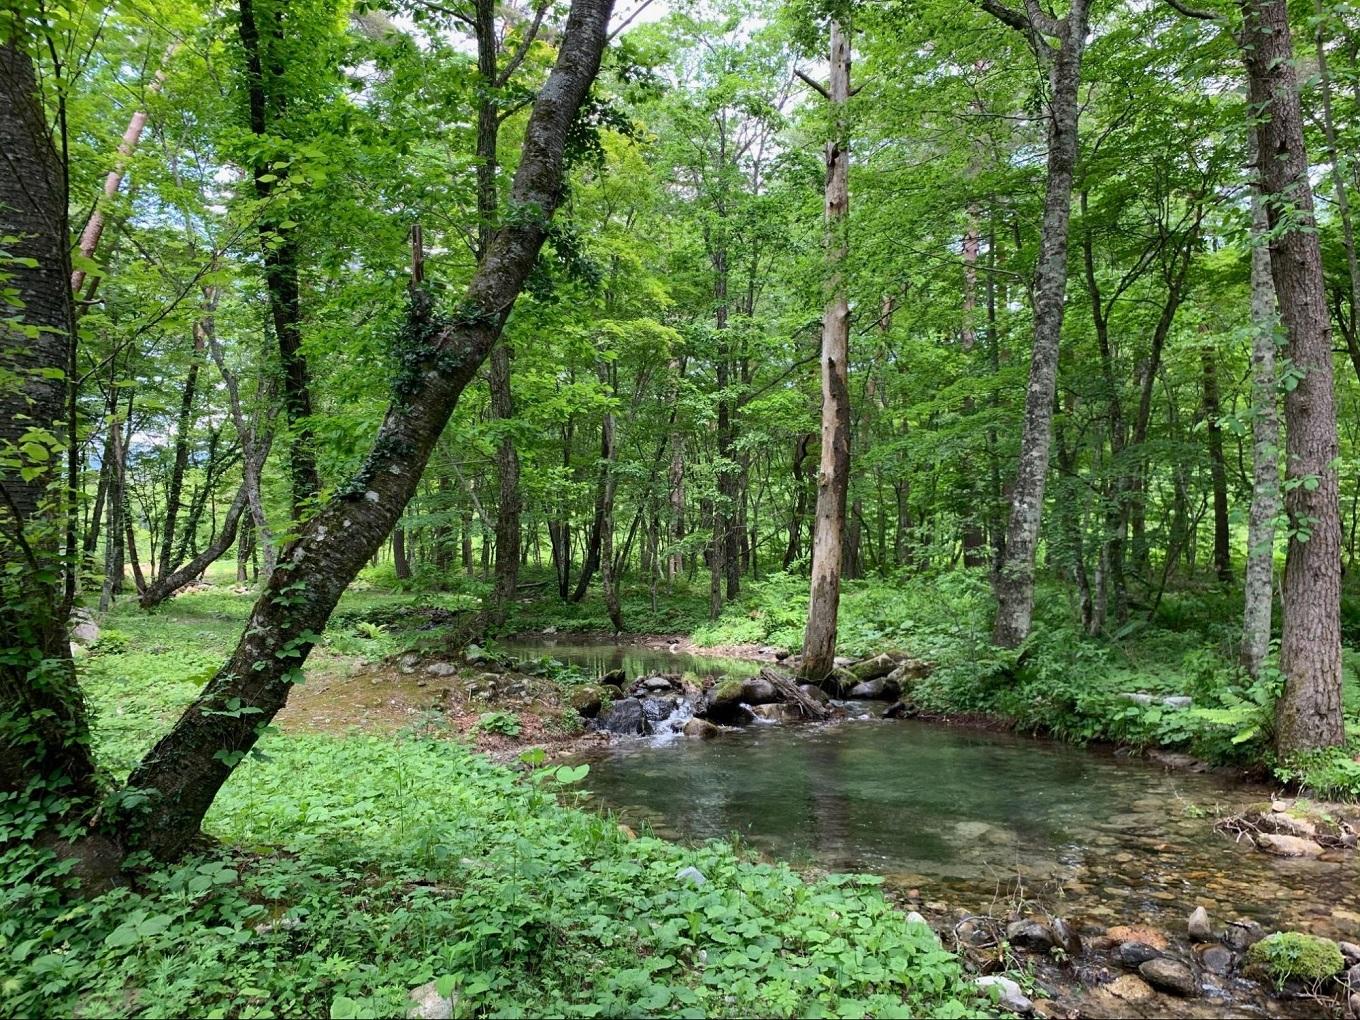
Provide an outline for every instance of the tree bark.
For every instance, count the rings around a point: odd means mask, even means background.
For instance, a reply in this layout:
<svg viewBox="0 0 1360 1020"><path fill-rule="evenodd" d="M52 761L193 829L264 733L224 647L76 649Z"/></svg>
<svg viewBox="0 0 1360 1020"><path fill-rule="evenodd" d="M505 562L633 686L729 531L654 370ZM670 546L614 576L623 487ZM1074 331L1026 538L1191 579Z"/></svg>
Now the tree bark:
<svg viewBox="0 0 1360 1020"><path fill-rule="evenodd" d="M1212 557L1215 574L1219 581L1227 583L1232 579L1226 466L1224 458L1222 431L1219 419L1221 415L1216 364L1212 347L1204 345L1201 349L1202 383L1202 403L1205 421L1213 501L1214 540Z"/></svg>
<svg viewBox="0 0 1360 1020"><path fill-rule="evenodd" d="M138 601L143 610L152 608L172 595L180 588L201 575L205 569L228 551L236 540L241 517L248 506L246 487L242 485L231 503L223 520L222 528L206 548L186 564L164 574L142 591ZM244 581L243 572L238 569L238 581Z"/></svg>
<svg viewBox="0 0 1360 1020"><path fill-rule="evenodd" d="M1244 589L1243 637L1240 656L1243 667L1254 678L1259 677L1269 653L1273 599L1273 551L1276 521L1280 511L1278 394L1275 361L1277 319L1274 286L1271 276L1268 217L1259 182L1254 182L1252 195L1251 260L1252 378L1253 487L1250 507ZM1251 162L1257 163L1254 127L1250 135Z"/></svg>
<svg viewBox="0 0 1360 1020"><path fill-rule="evenodd" d="M1033 344L1020 446L1019 467L1013 491L1004 555L994 582L998 605L993 635L996 645L1014 649L1029 635L1033 613L1035 564L1051 446L1053 409L1067 281L1067 253L1073 181L1078 143L1080 73L1088 26L1088 0L1073 0L1067 16L1052 25L1041 25L997 5L984 5L993 15L1010 14L1012 27L1028 27L1025 33L1041 64L1047 64L1050 94L1046 113L1048 146L1046 187L1041 247L1036 279ZM1047 35L1058 39L1056 50L1046 39Z"/></svg>
<svg viewBox="0 0 1360 1020"><path fill-rule="evenodd" d="M467 287L458 318L444 325L431 319L428 298L418 296L401 339L418 365L395 379L392 401L365 464L348 484L306 521L260 597L234 654L170 731L135 769L128 784L152 795L145 814L126 821L126 843L166 859L182 854L196 836L202 818L237 761L253 747L261 731L287 700L289 690L343 591L391 531L416 488L436 442L464 390L497 341L545 239L548 220L561 199L567 134L597 73L606 39L613 0L573 0L555 65L533 106L510 196L511 207L523 211L500 228Z"/></svg>
<svg viewBox="0 0 1360 1020"><path fill-rule="evenodd" d="M6 564L23 563L23 569L0 571L0 646L11 651L0 659L0 794L18 794L35 787L72 796L80 807L88 804L98 790L85 705L76 678L67 635L69 610L63 575L75 567L65 553L69 493L61 469L61 452L69 447L75 337L67 222L68 194L65 166L51 144L32 61L18 40L0 38L0 233L9 237L6 288L12 288L18 303L0 305L0 375L8 380L0 390L0 557Z"/></svg>
<svg viewBox="0 0 1360 1020"><path fill-rule="evenodd" d="M1341 696L1339 484L1336 463L1339 448L1332 379L1331 332L1304 140L1303 121L1286 6L1283 0L1244 0L1243 56L1247 71L1250 103L1260 112L1256 127L1262 188L1271 230L1271 268L1294 386L1285 392L1286 454L1285 506L1290 526L1283 590L1284 611L1280 663L1287 684L1276 709L1276 748L1281 755L1344 743Z"/></svg>
<svg viewBox="0 0 1360 1020"><path fill-rule="evenodd" d="M260 244L273 327L283 370L283 401L288 423L293 517L298 520L321 489L312 441L310 371L302 349L301 289L299 275L300 252L294 227L285 227L269 207L274 196L288 184L288 169L277 161L258 156L252 169L255 192L263 207L259 220ZM261 0L269 33L262 37L256 17L256 0L238 0L239 34L245 56L250 131L263 143L276 128L287 103L283 88L285 69L282 62L283 41L279 5L284 0Z"/></svg>
<svg viewBox="0 0 1360 1020"><path fill-rule="evenodd" d="M829 675L834 667L842 562L842 535L844 530L850 465L850 410L848 382L849 309L847 277L849 191L848 187L851 50L849 26L832 21L829 52L830 78L827 94L832 108L834 132L825 149L825 296L821 351L821 381L822 397L821 446L813 540L809 612L803 647L802 674L816 683Z"/></svg>
<svg viewBox="0 0 1360 1020"><path fill-rule="evenodd" d="M164 527L162 531L162 554L157 576L162 577L172 572L179 564L173 560L172 552L181 500L183 481L189 458L193 425L193 410L202 355L206 348L206 336L213 328L212 316L216 301L215 292L210 288L204 292L203 315L193 326L193 347L192 360L188 370L177 423L175 445L171 475L167 491Z"/></svg>

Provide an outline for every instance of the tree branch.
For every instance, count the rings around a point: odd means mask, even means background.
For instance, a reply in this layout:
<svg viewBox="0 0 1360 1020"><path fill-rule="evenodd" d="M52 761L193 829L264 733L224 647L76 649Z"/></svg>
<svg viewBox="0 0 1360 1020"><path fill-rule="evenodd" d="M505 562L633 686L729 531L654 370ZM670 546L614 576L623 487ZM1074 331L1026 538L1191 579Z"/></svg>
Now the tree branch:
<svg viewBox="0 0 1360 1020"><path fill-rule="evenodd" d="M802 71L795 68L794 72L796 76L826 99L830 100L830 95L828 89Z"/></svg>

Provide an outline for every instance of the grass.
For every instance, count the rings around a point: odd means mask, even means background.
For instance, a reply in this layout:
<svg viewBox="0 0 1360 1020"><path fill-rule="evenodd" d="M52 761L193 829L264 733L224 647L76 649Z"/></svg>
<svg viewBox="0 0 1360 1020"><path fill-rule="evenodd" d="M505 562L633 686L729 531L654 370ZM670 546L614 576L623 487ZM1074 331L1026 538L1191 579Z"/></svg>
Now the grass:
<svg viewBox="0 0 1360 1020"><path fill-rule="evenodd" d="M85 901L63 897L64 867L15 836L25 821L12 800L0 817L0 1014L11 1016L404 1016L409 990L434 979L456 995L459 1016L959 1016L984 1014L989 1007L932 933L890 906L871 877L837 876L812 881L727 843L687 847L627 832L609 818L573 807L568 783L582 774L531 764L518 773L495 765L453 742L410 733L395 737L273 734L236 770L207 817L206 830L221 843L213 853L141 874L134 884ZM247 597L207 592L185 595L150 616L125 607L111 615L101 645L81 661L101 762L120 777L168 724L230 648L249 608ZM369 654L399 646L417 636L394 623L375 634L359 625L414 596L361 591L345 598L338 627L309 668L341 668L359 652L334 645L339 634L375 643ZM676 876L691 866L705 876L701 885Z"/></svg>

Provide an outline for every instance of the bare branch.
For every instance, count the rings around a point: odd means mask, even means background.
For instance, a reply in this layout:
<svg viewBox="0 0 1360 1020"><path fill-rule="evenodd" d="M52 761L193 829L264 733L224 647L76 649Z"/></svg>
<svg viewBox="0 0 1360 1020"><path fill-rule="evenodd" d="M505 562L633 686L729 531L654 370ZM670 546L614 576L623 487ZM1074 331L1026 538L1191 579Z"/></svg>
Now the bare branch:
<svg viewBox="0 0 1360 1020"><path fill-rule="evenodd" d="M830 100L830 95L827 88L800 70L795 68L794 72L796 76L826 99Z"/></svg>
<svg viewBox="0 0 1360 1020"><path fill-rule="evenodd" d="M547 0L541 0L535 11L533 19L520 45L503 70L497 75L495 83L496 87L501 87L505 85L524 60L531 46L536 39L548 6Z"/></svg>

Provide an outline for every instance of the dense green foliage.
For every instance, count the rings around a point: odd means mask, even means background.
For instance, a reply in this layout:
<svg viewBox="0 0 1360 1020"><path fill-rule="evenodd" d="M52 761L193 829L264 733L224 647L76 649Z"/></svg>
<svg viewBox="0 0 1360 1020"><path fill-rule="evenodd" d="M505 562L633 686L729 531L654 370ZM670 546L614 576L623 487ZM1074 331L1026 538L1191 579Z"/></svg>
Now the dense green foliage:
<svg viewBox="0 0 1360 1020"><path fill-rule="evenodd" d="M732 844L685 848L645 835L633 838L608 817L558 804L559 780L579 781L585 770L531 764L517 774L470 753L455 742L410 733L395 738L274 735L238 770L213 808L207 830L225 845L90 900L70 902L59 896L65 869L39 848L11 842L0 859L0 958L5 961L0 1008L6 1015L131 1016L389 1016L404 1013L408 989L444 977L459 996L458 1015L961 1016L984 1008L933 934L887 904L870 876L802 879L783 865L763 864ZM125 771L197 688L203 664L230 635L245 600L189 594L167 615L126 618L82 668L95 713L100 758L117 774ZM358 613L402 604L375 596L344 607ZM706 876L702 885L676 877L687 866Z"/></svg>

